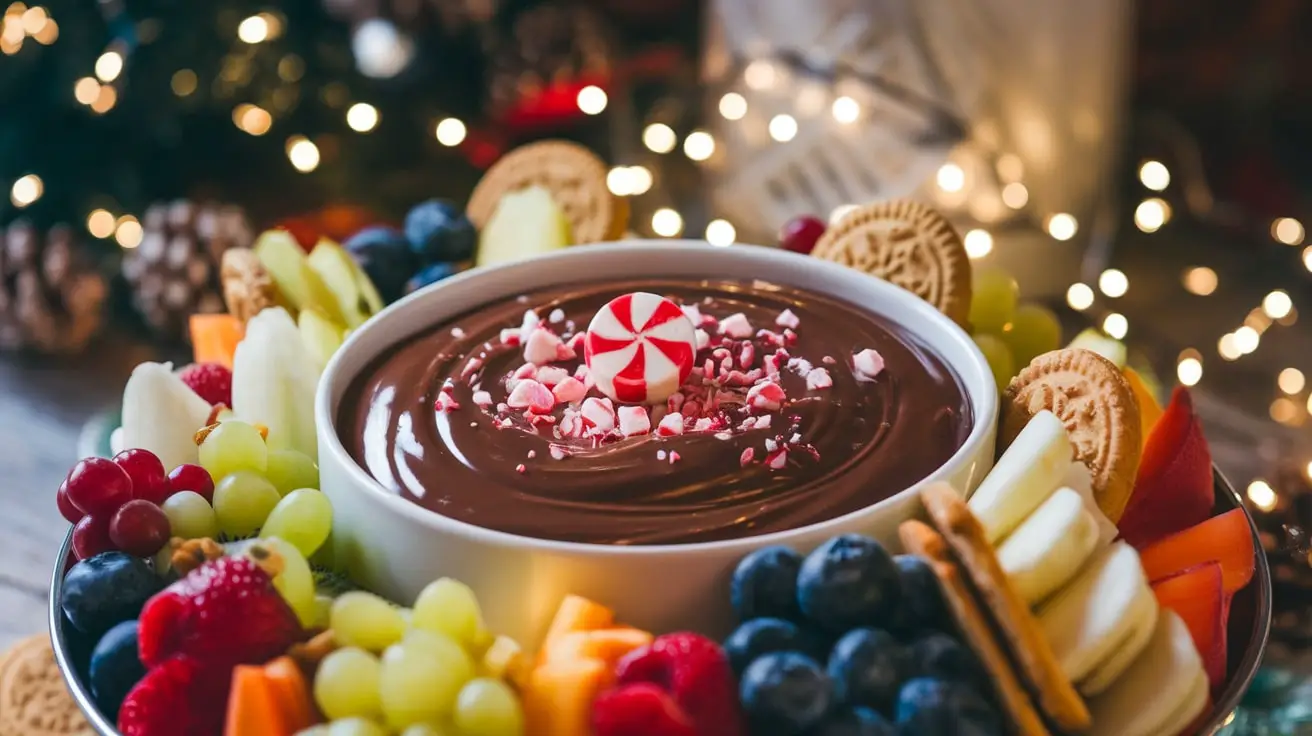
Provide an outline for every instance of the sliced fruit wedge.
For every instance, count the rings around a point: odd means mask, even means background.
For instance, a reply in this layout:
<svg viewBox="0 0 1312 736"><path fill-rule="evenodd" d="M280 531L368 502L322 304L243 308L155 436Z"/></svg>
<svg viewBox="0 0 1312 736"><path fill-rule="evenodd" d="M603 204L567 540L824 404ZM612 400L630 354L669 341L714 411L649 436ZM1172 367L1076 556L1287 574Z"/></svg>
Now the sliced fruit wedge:
<svg viewBox="0 0 1312 736"><path fill-rule="evenodd" d="M1226 671L1226 639L1229 595L1224 591L1222 569L1218 563L1210 562L1152 583L1152 588L1160 605L1177 613L1188 627L1207 673L1210 687L1214 690L1223 683Z"/></svg>
<svg viewBox="0 0 1312 736"><path fill-rule="evenodd" d="M302 310L298 318L298 329L307 349L317 362L321 371L335 353L342 345L344 338L344 331L340 325L331 321L315 308Z"/></svg>
<svg viewBox="0 0 1312 736"><path fill-rule="evenodd" d="M309 265L320 278L335 302L346 327L355 329L383 308L382 301L372 283L348 253L338 244L326 239L321 239L307 258Z"/></svg>
<svg viewBox="0 0 1312 736"><path fill-rule="evenodd" d="M511 262L559 250L573 244L570 223L564 211L546 188L535 185L524 189L505 194L491 217L482 229L476 259L477 267Z"/></svg>
<svg viewBox="0 0 1312 736"><path fill-rule="evenodd" d="M1232 595L1250 582L1254 573L1256 552L1250 527L1242 509L1233 509L1148 546L1141 551L1141 560L1149 580L1159 581L1211 562L1219 563L1223 577L1224 591L1227 596Z"/></svg>
<svg viewBox="0 0 1312 736"><path fill-rule="evenodd" d="M1141 549L1165 537L1206 520L1213 506L1213 472L1210 452L1188 390L1177 386L1164 414L1154 427L1146 442L1133 493L1118 524L1123 538L1134 546Z"/></svg>
<svg viewBox="0 0 1312 736"><path fill-rule="evenodd" d="M279 291L291 307L298 311L312 307L317 308L333 321L345 323L345 319L336 297L324 281L321 275L312 268L304 251L289 232L282 230L270 230L260 235L254 246L255 254L273 279Z"/></svg>

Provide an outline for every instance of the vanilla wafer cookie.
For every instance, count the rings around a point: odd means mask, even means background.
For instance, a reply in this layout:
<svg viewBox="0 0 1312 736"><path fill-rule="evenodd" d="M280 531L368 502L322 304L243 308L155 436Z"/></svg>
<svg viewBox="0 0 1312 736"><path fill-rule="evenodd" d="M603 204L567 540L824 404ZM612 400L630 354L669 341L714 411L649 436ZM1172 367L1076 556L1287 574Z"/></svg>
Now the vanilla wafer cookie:
<svg viewBox="0 0 1312 736"><path fill-rule="evenodd" d="M69 692L56 664L49 636L41 633L22 640L0 658L0 736L92 736L94 732L86 721Z"/></svg>

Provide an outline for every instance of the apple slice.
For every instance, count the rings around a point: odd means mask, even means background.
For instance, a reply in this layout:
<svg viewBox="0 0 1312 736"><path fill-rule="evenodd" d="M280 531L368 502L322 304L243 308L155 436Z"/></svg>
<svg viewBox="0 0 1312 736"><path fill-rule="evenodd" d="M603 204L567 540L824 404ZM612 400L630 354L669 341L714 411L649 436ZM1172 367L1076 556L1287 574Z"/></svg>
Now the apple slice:
<svg viewBox="0 0 1312 736"><path fill-rule="evenodd" d="M311 307L318 308L333 321L346 323L337 299L324 281L321 275L312 268L305 253L292 234L285 230L269 230L260 235L254 246L255 254L274 281L279 291L289 305L298 311Z"/></svg>
<svg viewBox="0 0 1312 736"><path fill-rule="evenodd" d="M1112 362L1120 369L1124 369L1127 363L1127 350L1124 344L1120 341L1102 334L1100 331L1090 328L1083 331L1074 338L1068 347L1085 349L1097 353Z"/></svg>
<svg viewBox="0 0 1312 736"><path fill-rule="evenodd" d="M343 328L325 317L317 309L311 308L300 312L298 319L298 329L308 351L317 362L320 372L325 367L330 359L341 346L344 338Z"/></svg>
<svg viewBox="0 0 1312 736"><path fill-rule="evenodd" d="M546 188L534 185L527 188L504 194L496 209L481 231L476 261L478 267L511 262L559 250L573 244L570 223L564 211Z"/></svg>
<svg viewBox="0 0 1312 736"><path fill-rule="evenodd" d="M320 278L334 299L347 328L356 328L383 308L381 300L372 283L348 253L338 244L326 239L321 239L307 258L309 265Z"/></svg>
<svg viewBox="0 0 1312 736"><path fill-rule="evenodd" d="M1118 526L1123 538L1138 549L1206 520L1213 505L1213 473L1210 452L1188 390L1178 385L1164 414L1154 427L1146 442L1133 493Z"/></svg>
<svg viewBox="0 0 1312 736"><path fill-rule="evenodd" d="M1160 605L1176 612L1188 627L1208 676L1210 686L1214 689L1224 681L1226 670L1226 628L1230 596L1224 589L1222 566L1215 562L1208 562L1152 583L1152 588Z"/></svg>
<svg viewBox="0 0 1312 736"><path fill-rule="evenodd" d="M1242 509L1233 509L1143 548L1140 557L1149 581L1156 581L1177 575L1189 569L1214 561L1221 566L1225 594L1229 596L1246 586L1254 574L1256 553L1250 527Z"/></svg>

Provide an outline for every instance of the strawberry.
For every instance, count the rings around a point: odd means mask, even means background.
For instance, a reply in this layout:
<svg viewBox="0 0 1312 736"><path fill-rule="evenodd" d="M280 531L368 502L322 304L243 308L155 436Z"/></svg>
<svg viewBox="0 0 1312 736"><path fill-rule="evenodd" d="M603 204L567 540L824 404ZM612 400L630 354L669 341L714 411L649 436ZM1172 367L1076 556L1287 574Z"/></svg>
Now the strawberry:
<svg viewBox="0 0 1312 736"><path fill-rule="evenodd" d="M304 632L295 614L275 588L270 575L248 556L221 557L198 568L148 601L140 616L139 645L142 662L150 668L171 657L185 655L208 665L232 665L242 663L262 663L284 652L290 645L304 638Z"/></svg>
<svg viewBox="0 0 1312 736"><path fill-rule="evenodd" d="M592 723L595 736L701 736L669 693L656 685L648 683L635 683L603 693L592 704Z"/></svg>
<svg viewBox="0 0 1312 736"><path fill-rule="evenodd" d="M1210 451L1187 389L1177 386L1162 417L1155 425L1147 440L1132 495L1118 526L1122 537L1137 549L1206 520L1210 515L1213 504L1213 473Z"/></svg>
<svg viewBox="0 0 1312 736"><path fill-rule="evenodd" d="M198 395L212 405L232 406L232 373L228 368L216 363L196 363L187 366L180 371L179 378Z"/></svg>
<svg viewBox="0 0 1312 736"><path fill-rule="evenodd" d="M635 715L623 715L630 707L634 713L656 713L659 709L648 691L653 685L671 697L674 714L685 718L697 736L737 736L743 732L735 679L726 655L716 642L694 633L681 632L660 636L648 645L626 655L618 664L616 674L617 689L603 696L600 712L594 707L594 722L628 724ZM680 719L668 717L669 729L661 731L614 730L611 734L650 733L654 736L680 736L687 731L676 730ZM598 728L599 736L607 735Z"/></svg>
<svg viewBox="0 0 1312 736"><path fill-rule="evenodd" d="M231 667L205 665L189 657L175 657L164 661L150 671L128 694L119 711L118 728L123 736L172 736L177 733L192 736L219 736L222 731L231 678Z"/></svg>

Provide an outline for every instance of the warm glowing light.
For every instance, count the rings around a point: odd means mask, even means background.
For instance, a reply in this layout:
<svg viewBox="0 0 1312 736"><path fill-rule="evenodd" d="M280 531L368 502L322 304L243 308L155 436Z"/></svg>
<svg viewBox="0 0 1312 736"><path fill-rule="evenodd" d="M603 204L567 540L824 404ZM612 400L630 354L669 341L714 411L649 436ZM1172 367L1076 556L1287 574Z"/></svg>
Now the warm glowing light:
<svg viewBox="0 0 1312 736"><path fill-rule="evenodd" d="M251 135L258 136L267 133L272 125L272 117L269 112L255 105L243 104L236 107L233 114L234 124L243 131Z"/></svg>
<svg viewBox="0 0 1312 736"><path fill-rule="evenodd" d="M740 94L734 92L730 92L722 96L719 102L718 108L720 113L725 119L733 121L742 119L746 114L748 106L745 98Z"/></svg>
<svg viewBox="0 0 1312 736"><path fill-rule="evenodd" d="M1234 333L1227 333L1218 340L1218 352L1221 357L1228 361L1233 361L1242 356L1243 352L1239 349L1236 337Z"/></svg>
<svg viewBox="0 0 1312 736"><path fill-rule="evenodd" d="M1085 283L1074 283L1068 289L1066 295L1068 305L1073 309L1078 311L1082 311L1089 308L1094 303L1095 295L1093 289Z"/></svg>
<svg viewBox="0 0 1312 736"><path fill-rule="evenodd" d="M1245 325L1239 328L1233 333L1234 337L1235 346L1239 353L1244 355L1252 353L1259 347L1260 341L1260 333L1255 329L1249 326Z"/></svg>
<svg viewBox="0 0 1312 736"><path fill-rule="evenodd" d="M1190 268L1185 271L1182 280L1185 289L1195 295L1204 296L1212 294L1218 286L1218 277L1215 271L1207 267L1200 266Z"/></svg>
<svg viewBox="0 0 1312 736"><path fill-rule="evenodd" d="M1004 204L1013 209L1021 209L1027 204L1029 195L1026 186L1018 182L1013 182L1004 186L1001 192L1001 197Z"/></svg>
<svg viewBox="0 0 1312 736"><path fill-rule="evenodd" d="M1134 220L1137 227L1143 232L1150 233L1157 231L1170 219L1171 211L1169 204L1159 198L1150 198L1140 203L1134 212Z"/></svg>
<svg viewBox="0 0 1312 736"><path fill-rule="evenodd" d="M1305 229L1301 222L1293 218L1285 217L1276 219L1271 225L1271 234L1274 239L1285 244L1294 246L1301 245L1305 236Z"/></svg>
<svg viewBox="0 0 1312 736"><path fill-rule="evenodd" d="M1282 424L1295 425L1299 423L1299 414L1300 406L1290 398L1282 397L1274 400L1270 405L1269 412L1272 419Z"/></svg>
<svg viewBox="0 0 1312 736"><path fill-rule="evenodd" d="M754 90L763 90L772 87L776 80L776 72L774 66L767 60L757 60L748 64L744 71L744 81L748 87Z"/></svg>
<svg viewBox="0 0 1312 736"><path fill-rule="evenodd" d="M990 233L981 229L972 229L967 232L964 237L964 247L969 258L976 259L981 258L989 254L993 248L993 239Z"/></svg>
<svg viewBox="0 0 1312 736"><path fill-rule="evenodd" d="M113 108L117 100L117 93L114 87L107 85L102 85L97 92L97 95L90 105L91 108L94 112L102 114Z"/></svg>
<svg viewBox="0 0 1312 736"><path fill-rule="evenodd" d="M255 44L267 40L270 36L268 20L262 14L245 18L239 25L237 31L238 38L243 42L249 44Z"/></svg>
<svg viewBox="0 0 1312 736"><path fill-rule="evenodd" d="M467 132L465 124L457 118L445 118L438 123L435 130L436 138L440 144L450 147L456 146L463 142L466 136Z"/></svg>
<svg viewBox="0 0 1312 736"><path fill-rule="evenodd" d="M23 208L33 203L42 196L44 187L43 182L40 177L34 174L28 174L16 179L11 188L11 201L15 207Z"/></svg>
<svg viewBox="0 0 1312 736"><path fill-rule="evenodd" d="M676 133L667 125L660 123L654 123L645 128L643 134L643 143L651 151L662 154L671 152L677 143Z"/></svg>
<svg viewBox="0 0 1312 736"><path fill-rule="evenodd" d="M80 79L75 83L74 90L74 96L77 102L86 105L91 105L96 99L100 91L101 86L97 80L91 77L85 77Z"/></svg>
<svg viewBox="0 0 1312 736"><path fill-rule="evenodd" d="M834 100L832 107L832 114L836 121L846 124L853 123L860 117L861 109L859 103L851 97L841 96Z"/></svg>
<svg viewBox="0 0 1312 736"><path fill-rule="evenodd" d="M313 171L320 164L320 153L318 147L312 142L302 136L295 136L287 140L286 153L293 167L304 174Z"/></svg>
<svg viewBox="0 0 1312 736"><path fill-rule="evenodd" d="M198 82L197 76L195 72L189 69L182 69L174 73L171 79L171 87L174 94L180 97L184 97L194 93L197 88Z"/></svg>
<svg viewBox="0 0 1312 736"><path fill-rule="evenodd" d="M1072 215L1065 213L1058 213L1051 216L1048 220L1047 225L1047 229L1051 237L1060 241L1067 241L1074 237L1078 230L1078 224L1076 220Z"/></svg>
<svg viewBox="0 0 1312 736"><path fill-rule="evenodd" d="M131 249L139 246L143 238L144 232L142 227L135 217L128 214L119 218L114 234L116 242L125 249Z"/></svg>
<svg viewBox="0 0 1312 736"><path fill-rule="evenodd" d="M124 59L122 55L116 51L108 51L101 55L95 63L94 68L95 75L103 82L110 82L114 80L119 76L123 69Z"/></svg>
<svg viewBox="0 0 1312 736"><path fill-rule="evenodd" d="M1287 316L1291 311L1293 307L1292 300L1288 294L1282 290L1275 290L1266 295L1262 303L1262 308L1268 317L1275 319L1281 319Z"/></svg>
<svg viewBox="0 0 1312 736"><path fill-rule="evenodd" d="M48 19L41 29L32 36L39 43L46 45L51 45L58 39L59 33L59 25L52 19Z"/></svg>
<svg viewBox="0 0 1312 736"><path fill-rule="evenodd" d="M725 220L721 219L715 219L708 223L705 234L706 241L714 246L727 246L732 244L736 237L736 231L732 224Z"/></svg>
<svg viewBox="0 0 1312 736"><path fill-rule="evenodd" d="M668 208L662 208L653 213L651 224L653 231L657 234L666 237L675 237L683 230L683 219L675 210Z"/></svg>
<svg viewBox="0 0 1312 736"><path fill-rule="evenodd" d="M780 114L773 117L768 124L768 131L771 138L778 142L787 142L793 139L796 135L798 131L798 125L796 119L789 115L785 114Z"/></svg>
<svg viewBox="0 0 1312 736"><path fill-rule="evenodd" d="M694 131L688 135L683 144L683 151L688 158L695 161L704 161L710 158L715 150L715 140L710 134L704 131Z"/></svg>
<svg viewBox="0 0 1312 736"><path fill-rule="evenodd" d="M1181 384L1188 386L1193 386L1197 384L1203 375L1203 365L1199 359L1191 356L1181 359L1177 365L1177 376Z"/></svg>
<svg viewBox="0 0 1312 736"><path fill-rule="evenodd" d="M651 171L642 165L628 166L631 191L631 195L640 195L649 191L653 184L653 177Z"/></svg>
<svg viewBox="0 0 1312 736"><path fill-rule="evenodd" d="M942 191L952 193L961 191L965 185L965 173L961 167L953 163L946 163L941 166L938 171L936 177L936 181L937 185Z"/></svg>
<svg viewBox="0 0 1312 736"><path fill-rule="evenodd" d="M1250 501L1261 510L1268 512L1275 508L1277 501L1277 497L1275 492L1269 484L1263 480L1258 479L1251 482L1247 488L1247 495Z"/></svg>
<svg viewBox="0 0 1312 736"><path fill-rule="evenodd" d="M590 85L581 89L578 93L576 101L580 111L588 115L597 115L604 111L608 103L608 98L604 90L594 85Z"/></svg>
<svg viewBox="0 0 1312 736"><path fill-rule="evenodd" d="M1117 269L1107 269L1100 274L1098 283L1100 291L1109 297L1116 298L1123 296L1128 290L1128 278L1123 272Z"/></svg>
<svg viewBox="0 0 1312 736"><path fill-rule="evenodd" d="M1126 316L1114 312L1107 315L1104 319L1102 324L1102 328L1105 333L1114 338L1119 340L1124 338L1128 332L1128 321Z"/></svg>
<svg viewBox="0 0 1312 736"><path fill-rule="evenodd" d="M1297 394L1305 387L1305 376L1298 368L1289 367L1284 369L1278 374L1277 383L1280 390L1288 394Z"/></svg>
<svg viewBox="0 0 1312 736"><path fill-rule="evenodd" d="M633 194L633 180L632 173L629 167L614 167L608 172L607 179L607 186L611 193L617 196L628 196Z"/></svg>
<svg viewBox="0 0 1312 736"><path fill-rule="evenodd" d="M45 9L41 7L32 7L23 12L21 18L22 28L25 33L29 35L35 35L41 32L49 21L49 17Z"/></svg>
<svg viewBox="0 0 1312 736"><path fill-rule="evenodd" d="M379 122L379 112L375 107L367 103L355 103L347 110L346 119L348 126L354 131L363 133L373 130Z"/></svg>
<svg viewBox="0 0 1312 736"><path fill-rule="evenodd" d="M832 225L837 223L847 215L859 207L854 204L844 204L836 207L831 211L829 218L829 224Z"/></svg>
<svg viewBox="0 0 1312 736"><path fill-rule="evenodd" d="M111 213L103 209L92 210L87 219L87 228L90 234L97 238L108 238L114 233L115 225L115 218Z"/></svg>
<svg viewBox="0 0 1312 736"><path fill-rule="evenodd" d="M1141 165L1139 171L1139 177L1142 184L1147 188L1154 191L1164 191L1170 184L1170 173L1166 166L1157 160L1148 160Z"/></svg>

